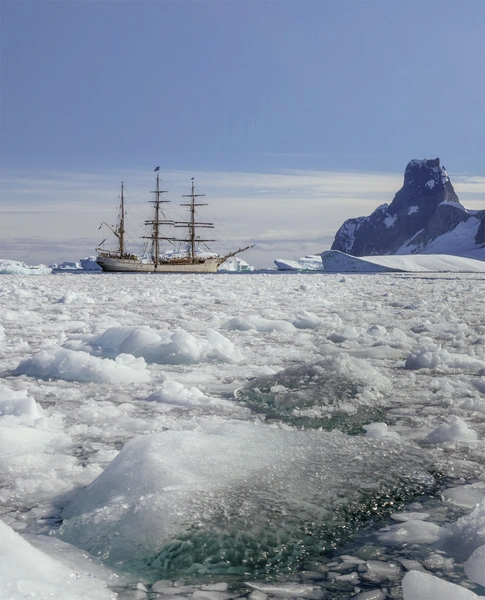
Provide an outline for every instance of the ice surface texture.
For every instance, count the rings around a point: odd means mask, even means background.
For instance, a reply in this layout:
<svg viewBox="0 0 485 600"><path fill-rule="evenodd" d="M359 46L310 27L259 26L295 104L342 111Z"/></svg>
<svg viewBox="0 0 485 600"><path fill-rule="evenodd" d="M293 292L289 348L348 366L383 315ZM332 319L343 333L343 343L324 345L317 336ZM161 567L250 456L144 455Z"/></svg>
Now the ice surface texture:
<svg viewBox="0 0 485 600"><path fill-rule="evenodd" d="M95 577L92 573L80 572L68 568L63 564L34 547L0 520L0 596L6 600L22 600L29 598L60 600L85 600L89 598L100 600L115 600L117 595L105 588L106 584Z"/></svg>
<svg viewBox="0 0 485 600"><path fill-rule="evenodd" d="M344 353L339 353L334 356L312 363L297 367L290 367L272 375L262 376L250 382L235 394L238 399L248 402L252 407L269 414L311 427L338 428L353 433L360 429L361 425L378 416L378 407L384 395L390 393L391 387L390 381L365 361L353 358Z"/></svg>
<svg viewBox="0 0 485 600"><path fill-rule="evenodd" d="M62 538L112 563L139 569L142 564L155 570L159 576L177 573L244 573L286 570L310 555L328 550L370 516L384 512L389 503L401 496L409 496L432 485L433 479L416 453L389 440L347 437L338 433L285 430L245 423L209 421L205 432L172 431L135 438L129 442L103 473L64 510L64 523L61 529Z"/></svg>

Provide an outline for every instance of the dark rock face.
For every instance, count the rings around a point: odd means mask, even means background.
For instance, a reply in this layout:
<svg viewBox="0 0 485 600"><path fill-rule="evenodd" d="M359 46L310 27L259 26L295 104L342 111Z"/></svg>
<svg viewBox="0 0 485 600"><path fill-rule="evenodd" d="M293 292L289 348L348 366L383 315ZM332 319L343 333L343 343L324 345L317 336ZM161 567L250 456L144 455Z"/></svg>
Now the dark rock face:
<svg viewBox="0 0 485 600"><path fill-rule="evenodd" d="M409 254L423 252L437 238L455 229L459 224L472 218L481 220L476 234L477 240L470 240L470 244L479 245L484 232L485 210L471 215L461 204L454 190L445 168L440 166L440 159L411 160L405 170L403 187L397 192L391 204L382 204L369 217L359 217L345 221L338 231L331 250L338 250L354 256L364 256L400 253L404 252Z"/></svg>

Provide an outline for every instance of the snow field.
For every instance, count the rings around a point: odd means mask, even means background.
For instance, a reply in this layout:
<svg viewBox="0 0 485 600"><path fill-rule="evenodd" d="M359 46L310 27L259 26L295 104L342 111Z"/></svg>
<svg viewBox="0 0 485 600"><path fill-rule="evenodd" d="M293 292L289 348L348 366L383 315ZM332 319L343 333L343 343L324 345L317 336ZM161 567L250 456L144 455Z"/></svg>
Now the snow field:
<svg viewBox="0 0 485 600"><path fill-rule="evenodd" d="M427 597L461 599L483 594L482 563L485 531L485 317L482 308L484 283L480 275L229 275L204 276L59 275L3 278L0 290L0 499L3 525L8 533L0 537L2 556L12 556L12 562L0 563L0 588L15 598L26 591L65 598L65 577L80 584L71 597L90 597L84 588L87 565L80 566L79 550L55 554L51 544L39 546L45 569L34 570L32 540L55 540L64 519L62 535L79 546L85 544L106 559L110 552L130 570L129 582L114 584L110 570L88 578L99 589L92 597L154 598L162 587L166 595L221 600L236 592L202 588L211 584L211 575L202 575L197 583L188 580L182 593L179 579L187 568L172 541L163 548L147 548L145 541L173 532L195 545L206 571L230 574L226 556L217 567L216 554L222 548L237 554L240 547L223 538L229 518L265 528L267 523L281 525L287 519L297 528L296 517L307 506L307 516L303 517L314 541L336 514L334 498L361 498L366 485L379 489L379 464L391 474L396 490L405 471L416 476L416 455L423 461L425 484L429 465L445 479L440 497L413 499L410 493L407 506L398 501L389 524L377 521L372 531L348 531L357 541L348 554L338 544L332 558L311 554L291 557L285 581L273 579L270 586L249 571L229 580L229 588L257 600L263 596L323 598L414 598L426 589ZM167 561L173 565L172 574L163 586L139 569L140 561L160 570ZM307 476L315 452L327 485L313 485ZM127 557L116 545L117 538L130 530L134 546ZM349 434L320 431L325 420L345 432L349 420L359 425ZM216 543L213 554L201 555L207 529ZM131 453L137 469L126 469L125 458ZM317 440L331 440L320 455ZM268 543L274 554L283 556L282 549ZM315 507L326 509L315 520ZM247 544L242 534L231 539ZM126 487L129 472L134 485ZM239 396L243 389L253 398ZM343 464L336 474L331 467Z"/></svg>

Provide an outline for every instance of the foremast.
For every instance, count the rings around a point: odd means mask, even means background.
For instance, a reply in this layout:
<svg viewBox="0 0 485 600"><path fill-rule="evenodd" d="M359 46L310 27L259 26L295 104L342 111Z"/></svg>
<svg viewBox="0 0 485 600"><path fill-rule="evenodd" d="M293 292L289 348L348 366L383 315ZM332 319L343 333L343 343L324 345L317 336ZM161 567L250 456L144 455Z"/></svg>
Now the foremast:
<svg viewBox="0 0 485 600"><path fill-rule="evenodd" d="M125 218L124 195L124 185L121 181L120 205L119 210L118 227L115 229L104 221L102 224L106 225L112 232L115 236L118 242L118 249L114 251L114 255L118 255L121 259L125 254L125 245L124 241L125 229ZM104 252L102 248L103 243L106 241L106 237L99 245L98 249L96 250Z"/></svg>

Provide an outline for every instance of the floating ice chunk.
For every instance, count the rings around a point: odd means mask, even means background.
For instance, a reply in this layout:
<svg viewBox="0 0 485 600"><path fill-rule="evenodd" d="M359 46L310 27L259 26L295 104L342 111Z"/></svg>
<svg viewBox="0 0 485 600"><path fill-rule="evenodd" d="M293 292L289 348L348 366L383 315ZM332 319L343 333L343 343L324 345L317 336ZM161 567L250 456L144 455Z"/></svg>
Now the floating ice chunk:
<svg viewBox="0 0 485 600"><path fill-rule="evenodd" d="M458 404L459 408L471 411L476 411L485 413L485 401L480 398L467 398Z"/></svg>
<svg viewBox="0 0 485 600"><path fill-rule="evenodd" d="M119 355L116 361L95 357L83 352L78 352L58 347L54 347L47 350L43 350L35 356L22 360L14 371L12 375L27 375L36 377L58 379L69 381L104 383L125 383L146 382L150 380L150 373L146 370L144 358L136 358L130 355Z"/></svg>
<svg viewBox="0 0 485 600"><path fill-rule="evenodd" d="M137 327L132 329L128 336L122 340L118 347L117 352L123 353L134 354L146 346L160 342L161 338L159 334L147 327Z"/></svg>
<svg viewBox="0 0 485 600"><path fill-rule="evenodd" d="M232 257L226 261L219 267L218 271L239 272L243 272L254 271L255 267L250 265L245 261L237 257Z"/></svg>
<svg viewBox="0 0 485 600"><path fill-rule="evenodd" d="M234 597L233 594L226 593L222 591L212 590L206 590L198 589L193 592L190 599L197 600L228 600Z"/></svg>
<svg viewBox="0 0 485 600"><path fill-rule="evenodd" d="M14 426L6 427L0 426L1 435L0 440L0 457L4 470L8 470L4 462L8 459L15 459L22 455L29 454L39 454L51 449L58 450L70 443L70 437L62 432L52 431L23 426Z"/></svg>
<svg viewBox="0 0 485 600"><path fill-rule="evenodd" d="M407 573L402 580L403 600L479 600L479 597L473 592L461 586L448 582L430 574L412 570Z"/></svg>
<svg viewBox="0 0 485 600"><path fill-rule="evenodd" d="M446 558L443 552L442 554L435 553L431 553L423 561L426 568L436 570L438 569L448 571L452 571L454 568L454 562L452 558Z"/></svg>
<svg viewBox="0 0 485 600"><path fill-rule="evenodd" d="M481 487L476 487L473 485L467 485L446 489L442 492L441 496L444 501L459 507L472 509L485 498L485 490L482 483Z"/></svg>
<svg viewBox="0 0 485 600"><path fill-rule="evenodd" d="M371 424L363 425L363 428L366 432L366 437L388 437L396 440L400 440L401 436L397 432L390 430L386 423L372 423Z"/></svg>
<svg viewBox="0 0 485 600"><path fill-rule="evenodd" d="M477 432L469 427L464 421L455 415L450 417L450 424L442 424L428 434L424 441L433 444L458 441L475 441L477 438Z"/></svg>
<svg viewBox="0 0 485 600"><path fill-rule="evenodd" d="M275 332L291 333L295 331L295 326L290 322L282 320L274 320L266 319L256 315L250 315L245 317L235 317L227 321L221 325L221 328L229 330L237 330L244 331L255 330L259 332Z"/></svg>
<svg viewBox="0 0 485 600"><path fill-rule="evenodd" d="M77 459L64 453L71 443L71 437L61 432L19 425L17 426L0 426L0 475L4 484L8 485L9 502L15 501L24 504L33 503L37 504L45 500L49 500L71 489L76 476L82 474L76 472L77 468L81 472L82 468L77 466ZM5 501L4 495L0 490L0 498Z"/></svg>
<svg viewBox="0 0 485 600"><path fill-rule="evenodd" d="M431 544L445 538L448 534L443 528L436 524L420 520L409 520L405 522L390 526L389 530L378 534L379 540L383 543L391 545L397 545L405 543L418 544Z"/></svg>
<svg viewBox="0 0 485 600"><path fill-rule="evenodd" d="M397 558L396 560L408 571L415 570L419 571L426 572L426 570L423 566L418 560L402 558Z"/></svg>
<svg viewBox="0 0 485 600"><path fill-rule="evenodd" d="M467 324L445 322L441 323L434 323L424 322L417 326L411 328L414 333L431 333L435 338L449 340L459 336L461 338L470 332L469 328Z"/></svg>
<svg viewBox="0 0 485 600"><path fill-rule="evenodd" d="M358 593L356 596L352 596L352 600L386 600L387 594L380 589L374 590Z"/></svg>
<svg viewBox="0 0 485 600"><path fill-rule="evenodd" d="M2 597L11 600L23 600L29 598L60 600L86 600L86 598L96 598L96 600L115 600L118 596L106 588L106 584L89 572L78 572L65 566L60 562L34 547L4 523L0 520L0 576Z"/></svg>
<svg viewBox="0 0 485 600"><path fill-rule="evenodd" d="M208 329L206 333L206 339L197 337L183 330L174 332L166 331L154 331L147 327L111 327L101 335L89 340L88 345L95 350L99 351L105 356L115 357L120 353L128 353L145 359L148 363L167 364L189 364L198 362L215 360L226 362L238 362L243 359L243 355L229 339L213 329Z"/></svg>
<svg viewBox="0 0 485 600"><path fill-rule="evenodd" d="M401 522L405 522L413 520L424 520L430 517L429 513L411 512L398 512L392 514L391 517L394 520Z"/></svg>
<svg viewBox="0 0 485 600"><path fill-rule="evenodd" d="M274 260L274 265L275 264L278 270L286 270L295 271L310 270L308 271L322 270L322 261L320 255L307 255L303 257L296 261L289 260L281 258Z"/></svg>
<svg viewBox="0 0 485 600"><path fill-rule="evenodd" d="M464 564L464 569L467 576L470 580L481 585L485 587L485 544L476 549Z"/></svg>
<svg viewBox="0 0 485 600"><path fill-rule="evenodd" d="M220 333L212 329L208 329L206 333L207 339L211 349L206 352L207 359L216 360L223 362L234 363L240 362L244 357L240 350L239 351L231 341Z"/></svg>
<svg viewBox="0 0 485 600"><path fill-rule="evenodd" d="M334 332L328 336L328 339L336 343L346 342L345 341L357 339L361 335L365 333L365 329L361 327L347 326L343 328Z"/></svg>
<svg viewBox="0 0 485 600"><path fill-rule="evenodd" d="M417 351L410 354L406 359L404 368L413 370L425 368L435 368L442 365L451 368L477 370L485 368L485 362L473 356L463 354L451 353L435 344L421 346Z"/></svg>
<svg viewBox="0 0 485 600"><path fill-rule="evenodd" d="M112 570L108 568L99 560L76 547L61 540L51 535L31 534L22 534L23 539L35 548L70 569L75 573L81 573L95 577L99 580L117 587L132 580L131 577Z"/></svg>
<svg viewBox="0 0 485 600"><path fill-rule="evenodd" d="M298 329L315 329L319 327L322 323L321 319L315 315L311 313L306 311L302 311L293 322L293 325Z"/></svg>
<svg viewBox="0 0 485 600"><path fill-rule="evenodd" d="M448 537L445 541L444 548L448 554L457 560L462 561L467 560L474 551L479 547L485 544L485 498L481 503L477 505L471 513L460 518L454 523L445 526L446 528Z"/></svg>
<svg viewBox="0 0 485 600"><path fill-rule="evenodd" d="M96 257L92 256L90 257L84 257L80 258L80 262L81 266L84 270L93 271L97 271L101 272L102 271L101 267L97 264L96 259Z"/></svg>
<svg viewBox="0 0 485 600"><path fill-rule="evenodd" d="M401 575L402 571L400 565L395 562L387 562L376 560L368 560L366 563L367 571L364 575L364 578L376 582L388 580L397 580Z"/></svg>
<svg viewBox="0 0 485 600"><path fill-rule="evenodd" d="M320 600L324 598L324 591L319 587L302 584L294 584L290 583L282 584L275 584L253 583L247 582L246 585L250 588L272 596L290 598L304 598L310 600Z"/></svg>
<svg viewBox="0 0 485 600"><path fill-rule="evenodd" d="M206 396L196 387L187 388L182 384L178 382L170 380L165 380L159 388L146 398L147 401L152 401L188 407L210 403L210 399Z"/></svg>
<svg viewBox="0 0 485 600"><path fill-rule="evenodd" d="M141 348L149 344L159 342L162 338L162 334L168 340L169 336L168 332L160 332L160 334L147 327L116 326L109 328L100 335L88 339L87 344L99 352L104 356L114 357L121 352L127 352L133 354ZM123 345L123 350L120 349Z"/></svg>
<svg viewBox="0 0 485 600"><path fill-rule="evenodd" d="M84 294L80 294L72 292L73 291L68 291L58 302L62 304L91 304L96 303L94 299Z"/></svg>
<svg viewBox="0 0 485 600"><path fill-rule="evenodd" d="M158 576L202 572L243 574L255 571L262 572L296 563L308 553L321 553L322 540L331 534L338 537L339 526L349 529L345 503L362 506L362 517L369 513L367 506L378 504L380 491L387 497L392 489L410 493L432 484L432 480L422 466L423 457L410 449L391 445L382 440L312 431L287 430L238 422L225 422L212 419L199 421L199 431L172 431L141 436L130 441L101 475L64 510L61 537L67 541L128 568L143 564L154 568Z"/></svg>
<svg viewBox="0 0 485 600"><path fill-rule="evenodd" d="M13 415L18 416L25 415L32 420L42 417L43 411L40 405L31 397L27 396L27 392L25 390L19 391L12 390L4 386L0 385L0 416L5 415Z"/></svg>
<svg viewBox="0 0 485 600"><path fill-rule="evenodd" d="M42 264L31 266L23 262L2 259L0 262L0 274L21 275L44 275L52 273L52 269Z"/></svg>

